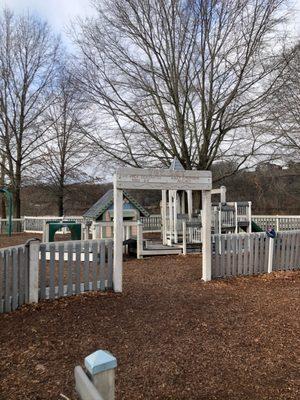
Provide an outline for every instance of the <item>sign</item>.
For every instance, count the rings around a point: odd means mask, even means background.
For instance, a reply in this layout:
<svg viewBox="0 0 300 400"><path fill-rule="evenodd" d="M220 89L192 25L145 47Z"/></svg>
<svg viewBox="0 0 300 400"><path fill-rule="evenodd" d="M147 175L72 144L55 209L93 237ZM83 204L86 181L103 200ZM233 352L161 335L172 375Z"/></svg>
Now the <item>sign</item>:
<svg viewBox="0 0 300 400"><path fill-rule="evenodd" d="M211 171L204 171L188 170L180 171L153 169L123 168L121 168L116 171L114 178L114 182L117 189L128 189L161 190L212 190L212 176Z"/></svg>

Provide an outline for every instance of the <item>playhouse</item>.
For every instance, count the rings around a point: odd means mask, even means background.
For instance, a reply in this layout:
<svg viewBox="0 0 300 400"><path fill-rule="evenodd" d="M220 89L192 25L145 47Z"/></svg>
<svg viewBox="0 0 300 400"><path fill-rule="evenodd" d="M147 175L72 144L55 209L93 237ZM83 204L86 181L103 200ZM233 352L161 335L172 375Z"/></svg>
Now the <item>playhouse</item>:
<svg viewBox="0 0 300 400"><path fill-rule="evenodd" d="M114 203L113 194L113 189L106 192L92 207L83 214L84 222L91 221L92 223L92 234L93 238L112 238L113 236ZM136 236L136 222L142 217L149 217L149 213L144 208L133 196L126 191L123 192L123 221L127 223L126 226L127 227L126 238Z"/></svg>

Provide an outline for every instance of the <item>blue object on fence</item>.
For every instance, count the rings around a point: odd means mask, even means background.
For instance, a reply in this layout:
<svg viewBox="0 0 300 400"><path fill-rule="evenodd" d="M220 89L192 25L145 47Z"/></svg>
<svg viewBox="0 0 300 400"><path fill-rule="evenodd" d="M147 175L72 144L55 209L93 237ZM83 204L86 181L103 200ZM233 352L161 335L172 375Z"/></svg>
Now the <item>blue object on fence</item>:
<svg viewBox="0 0 300 400"><path fill-rule="evenodd" d="M273 227L269 227L266 232L267 236L274 239L276 237L276 233Z"/></svg>

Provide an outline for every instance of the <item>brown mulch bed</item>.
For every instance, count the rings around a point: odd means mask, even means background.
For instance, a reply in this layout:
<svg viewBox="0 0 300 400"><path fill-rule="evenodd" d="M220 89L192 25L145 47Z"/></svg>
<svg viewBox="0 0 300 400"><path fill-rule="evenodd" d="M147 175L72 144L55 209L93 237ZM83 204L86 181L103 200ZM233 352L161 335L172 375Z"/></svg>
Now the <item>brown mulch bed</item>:
<svg viewBox="0 0 300 400"><path fill-rule="evenodd" d="M124 291L123 295L107 294L93 294L40 303L35 306L27 306L13 313L0 315L0 400L43 399L57 400L65 397L75 400L73 373L74 366L83 363L84 357L97 349L108 349L118 358L117 379L117 399L187 399L223 400L300 399L299 361L300 337L299 314L300 272L275 273L267 276L241 278L203 283L201 279L200 255L160 257L125 262Z"/></svg>

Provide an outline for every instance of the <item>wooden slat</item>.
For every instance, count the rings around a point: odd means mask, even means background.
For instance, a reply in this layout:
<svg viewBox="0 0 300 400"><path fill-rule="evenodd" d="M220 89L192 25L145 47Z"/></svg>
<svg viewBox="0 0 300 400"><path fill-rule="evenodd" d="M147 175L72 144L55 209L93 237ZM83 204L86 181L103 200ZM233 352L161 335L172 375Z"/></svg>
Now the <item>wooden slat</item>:
<svg viewBox="0 0 300 400"><path fill-rule="evenodd" d="M0 251L0 312L1 314L4 310L4 272L4 255L2 251Z"/></svg>
<svg viewBox="0 0 300 400"><path fill-rule="evenodd" d="M253 275L254 273L254 238L253 234L251 234L249 240L249 275Z"/></svg>
<svg viewBox="0 0 300 400"><path fill-rule="evenodd" d="M98 259L97 261L98 255L98 244L99 243L95 242L93 243L92 244L92 290L95 291L96 291L98 287L97 286L98 281L97 277L97 273Z"/></svg>
<svg viewBox="0 0 300 400"><path fill-rule="evenodd" d="M41 243L40 248L41 265L40 270L40 275L39 279L40 283L40 297L41 299L45 299L46 297L46 247L43 243L42 245Z"/></svg>
<svg viewBox="0 0 300 400"><path fill-rule="evenodd" d="M65 248L63 244L58 246L58 290L58 297L63 297L64 295L64 266L65 262L64 257L64 250Z"/></svg>
<svg viewBox="0 0 300 400"><path fill-rule="evenodd" d="M113 241L109 241L107 246L108 254L108 289L112 289L113 287Z"/></svg>
<svg viewBox="0 0 300 400"><path fill-rule="evenodd" d="M73 294L73 286L72 281L73 281L72 277L73 257L73 245L72 243L68 243L67 250L68 257L67 264L67 295L70 296Z"/></svg>
<svg viewBox="0 0 300 400"><path fill-rule="evenodd" d="M244 259L244 270L243 274L245 275L249 275L249 235L247 234L248 235L244 235L243 239Z"/></svg>
<svg viewBox="0 0 300 400"><path fill-rule="evenodd" d="M232 241L232 269L231 267L232 274L233 276L237 275L237 262L238 264L237 257L237 240L235 234Z"/></svg>
<svg viewBox="0 0 300 400"><path fill-rule="evenodd" d="M224 277L226 276L225 261L225 243L226 235L221 235L221 276Z"/></svg>
<svg viewBox="0 0 300 400"><path fill-rule="evenodd" d="M231 260L231 240L232 236L233 235L229 234L227 235L226 236L226 255L224 255L225 259L226 267L226 276L228 276L232 275ZM233 239L234 241L234 238Z"/></svg>
<svg viewBox="0 0 300 400"><path fill-rule="evenodd" d="M258 268L259 266L259 238L257 234L254 234L254 257L253 272L254 274L258 274L259 270Z"/></svg>
<svg viewBox="0 0 300 400"><path fill-rule="evenodd" d="M50 256L49 269L50 267L49 274L49 299L54 299L55 297L55 244L51 244L50 247Z"/></svg>
<svg viewBox="0 0 300 400"><path fill-rule="evenodd" d="M29 246L25 246L24 251L24 256L23 260L24 266L24 287L25 299L25 303L28 303L29 301Z"/></svg>
<svg viewBox="0 0 300 400"><path fill-rule="evenodd" d="M282 234L282 244L281 251L280 264L280 268L281 270L285 270L286 268L285 262L286 246L286 234Z"/></svg>
<svg viewBox="0 0 300 400"><path fill-rule="evenodd" d="M80 293L81 289L80 290L81 278L80 274L81 266L81 248L82 248L80 243L76 243L75 248L76 257L75 266L75 293L78 294Z"/></svg>
<svg viewBox="0 0 300 400"><path fill-rule="evenodd" d="M215 277L219 277L221 276L220 272L219 253L219 238L217 235L215 238L215 259L213 271L213 276Z"/></svg>
<svg viewBox="0 0 300 400"><path fill-rule="evenodd" d="M105 271L106 253L106 248L105 243L104 241L100 241L99 245L100 257L99 273L100 289L101 291L105 290Z"/></svg>
<svg viewBox="0 0 300 400"><path fill-rule="evenodd" d="M85 241L87 242L84 242L84 291L89 291L89 242Z"/></svg>
<svg viewBox="0 0 300 400"><path fill-rule="evenodd" d="M25 248L23 247L18 247L17 254L18 260L18 264L19 286L18 290L19 294L19 298L18 300L19 306L23 305L25 302L25 281L24 283L25 277L25 270L24 272L25 266L25 259L24 261L25 253Z"/></svg>
<svg viewBox="0 0 300 400"><path fill-rule="evenodd" d="M290 255L291 251L291 234L287 233L286 236L286 245L285 262L285 270L289 270Z"/></svg>
<svg viewBox="0 0 300 400"><path fill-rule="evenodd" d="M243 265L242 248L242 240L241 235L237 235L237 240L238 258L238 275L242 275L243 273Z"/></svg>
<svg viewBox="0 0 300 400"><path fill-rule="evenodd" d="M15 248L13 249L12 250L12 310L16 310L18 306L18 260L18 256L17 249Z"/></svg>
<svg viewBox="0 0 300 400"><path fill-rule="evenodd" d="M273 239L268 238L270 237L264 236L264 265L263 272L266 273L268 272L268 268L269 252L270 240L275 240ZM273 253L274 251L274 246L273 248ZM274 256L273 258L273 263L274 261Z"/></svg>
<svg viewBox="0 0 300 400"><path fill-rule="evenodd" d="M300 233L297 232L296 236L295 245L295 254L294 269L299 269L300 267Z"/></svg>
<svg viewBox="0 0 300 400"><path fill-rule="evenodd" d="M5 302L4 306L5 312L10 312L11 310L11 304L10 299L11 291L10 293L11 283L11 277L10 260L11 262L10 251L8 250L7 249L4 253L4 257L5 285Z"/></svg>
<svg viewBox="0 0 300 400"><path fill-rule="evenodd" d="M289 263L289 269L293 269L294 267L295 262L295 258L296 248L295 250L296 242L296 235L293 231L293 233L291 233L291 251Z"/></svg>

